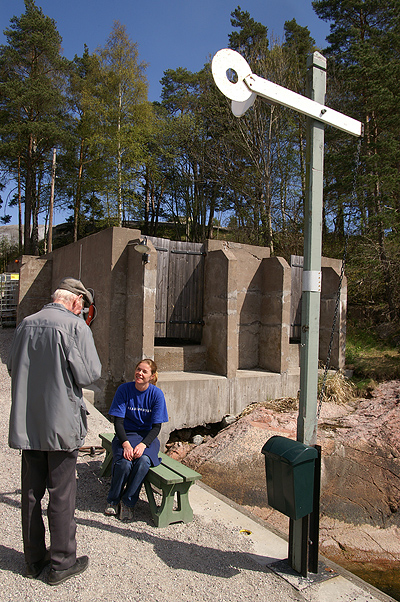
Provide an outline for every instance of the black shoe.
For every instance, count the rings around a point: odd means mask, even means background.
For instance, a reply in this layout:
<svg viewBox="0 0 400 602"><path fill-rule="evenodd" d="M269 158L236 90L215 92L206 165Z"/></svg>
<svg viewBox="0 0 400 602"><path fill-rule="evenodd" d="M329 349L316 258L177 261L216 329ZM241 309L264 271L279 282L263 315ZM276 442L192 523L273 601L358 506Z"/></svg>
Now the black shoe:
<svg viewBox="0 0 400 602"><path fill-rule="evenodd" d="M89 562L88 556L82 556L77 559L74 565L67 569L58 571L51 569L48 579L48 584L54 586L62 583L71 577L83 572L87 569Z"/></svg>
<svg viewBox="0 0 400 602"><path fill-rule="evenodd" d="M44 557L41 560L34 563L26 563L26 577L32 579L36 579L41 573L46 566L50 564L50 552L47 550Z"/></svg>

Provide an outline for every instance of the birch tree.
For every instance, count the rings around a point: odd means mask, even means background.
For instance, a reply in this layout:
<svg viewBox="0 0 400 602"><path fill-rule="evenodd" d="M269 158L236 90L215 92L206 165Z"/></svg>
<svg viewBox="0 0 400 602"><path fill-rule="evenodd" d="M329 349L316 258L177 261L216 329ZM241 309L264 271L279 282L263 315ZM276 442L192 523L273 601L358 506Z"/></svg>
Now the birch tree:
<svg viewBox="0 0 400 602"><path fill-rule="evenodd" d="M144 163L146 155L145 137L151 114L151 106L147 99L147 83L145 73L146 66L144 62L139 61L138 45L130 40L123 25L116 21L105 46L96 51L99 60L100 78L94 97L92 109L98 115L99 127L95 141L104 157L113 158L114 164L103 195L110 218L114 218L119 227L126 220L130 204L137 202L136 189L140 165Z"/></svg>

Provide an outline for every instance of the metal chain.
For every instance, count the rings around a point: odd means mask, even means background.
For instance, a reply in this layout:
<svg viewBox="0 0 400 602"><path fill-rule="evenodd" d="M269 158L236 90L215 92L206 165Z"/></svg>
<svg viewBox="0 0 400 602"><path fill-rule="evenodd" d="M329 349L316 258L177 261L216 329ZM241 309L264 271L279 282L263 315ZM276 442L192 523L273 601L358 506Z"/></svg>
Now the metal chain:
<svg viewBox="0 0 400 602"><path fill-rule="evenodd" d="M340 302L340 298L345 269L349 237L349 229L347 226L347 233L345 239L343 255L338 287L335 307L332 327L325 368L324 371L319 398L317 412L317 419L319 419L326 387L326 383L330 364L335 330ZM359 138L356 153L356 162L355 169L353 173L352 201L356 202L356 194L357 176L360 163L360 159L362 138ZM348 216L348 224L350 220L350 216Z"/></svg>

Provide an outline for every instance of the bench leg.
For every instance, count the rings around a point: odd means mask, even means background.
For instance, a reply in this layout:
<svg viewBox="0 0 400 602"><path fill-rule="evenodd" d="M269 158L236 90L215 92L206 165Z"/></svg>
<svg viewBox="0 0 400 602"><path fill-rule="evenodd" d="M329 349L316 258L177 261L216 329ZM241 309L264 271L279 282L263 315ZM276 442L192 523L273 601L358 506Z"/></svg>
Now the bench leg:
<svg viewBox="0 0 400 602"><path fill-rule="evenodd" d="M103 476L107 477L111 475L111 470L113 455L111 449L110 451L106 450L106 455L104 460L101 466L100 473L101 478Z"/></svg>
<svg viewBox="0 0 400 602"><path fill-rule="evenodd" d="M145 479L144 483L153 519L156 527L165 527L174 522L180 522L189 523L193 518L193 511L189 502L188 492L192 482L187 482L162 486L162 500L160 506L156 504L153 490L150 482ZM173 509L175 494L177 498L177 508Z"/></svg>
<svg viewBox="0 0 400 602"><path fill-rule="evenodd" d="M156 504L153 490L151 485L146 479L144 482L145 488L149 503L152 516L156 527L164 527L169 525L173 520L172 516L173 512L174 494L174 485L164 485L162 488L162 498L160 506Z"/></svg>
<svg viewBox="0 0 400 602"><path fill-rule="evenodd" d="M193 484L190 482L185 482L176 485L176 489L178 506L176 513L180 515L182 522L187 523L193 521L193 511L190 505L189 500L189 495L188 495L190 487Z"/></svg>

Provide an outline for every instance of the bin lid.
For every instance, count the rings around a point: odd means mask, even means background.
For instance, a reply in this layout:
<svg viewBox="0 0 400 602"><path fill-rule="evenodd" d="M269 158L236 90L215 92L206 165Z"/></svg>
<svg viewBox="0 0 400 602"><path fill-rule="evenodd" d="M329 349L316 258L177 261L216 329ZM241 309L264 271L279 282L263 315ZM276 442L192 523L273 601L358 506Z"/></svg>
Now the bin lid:
<svg viewBox="0 0 400 602"><path fill-rule="evenodd" d="M316 448L306 445L300 442L296 441L280 436L273 436L265 443L262 449L262 453L265 455L271 455L279 457L289 464L293 466L318 458L318 453Z"/></svg>

